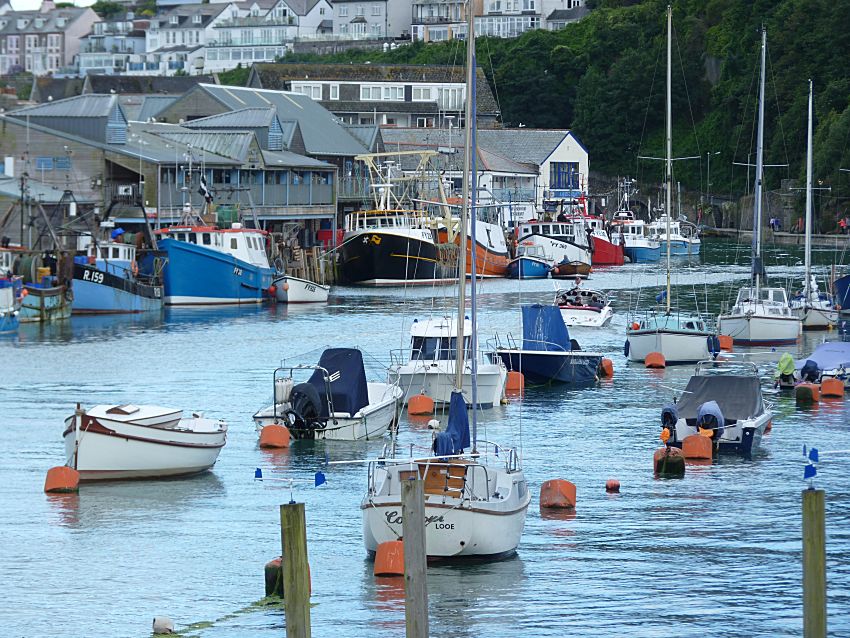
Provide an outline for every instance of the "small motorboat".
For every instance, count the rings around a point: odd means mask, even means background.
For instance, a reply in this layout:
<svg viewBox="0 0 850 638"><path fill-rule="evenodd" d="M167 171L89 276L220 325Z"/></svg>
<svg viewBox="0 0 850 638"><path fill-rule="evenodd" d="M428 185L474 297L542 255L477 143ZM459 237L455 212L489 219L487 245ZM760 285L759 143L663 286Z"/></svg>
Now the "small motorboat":
<svg viewBox="0 0 850 638"><path fill-rule="evenodd" d="M565 324L570 327L574 326L587 327L600 327L605 325L611 320L613 313L608 295L601 291L581 288L577 286L568 290L561 289L556 292L555 305L559 308Z"/></svg>
<svg viewBox="0 0 850 638"><path fill-rule="evenodd" d="M564 261L552 267L551 272L552 278L558 279L578 277L586 278L590 275L592 268L590 264L580 261Z"/></svg>
<svg viewBox="0 0 850 638"><path fill-rule="evenodd" d="M699 433L700 429L712 431L711 437L715 452L737 454L749 459L760 446L763 435L772 417L772 412L765 407L757 366L749 362L737 362L721 360L707 360L698 363L692 376L677 402L665 406L662 411L662 427L669 431L668 445L680 447L687 436Z"/></svg>
<svg viewBox="0 0 850 638"><path fill-rule="evenodd" d="M224 421L205 418L199 412L183 419L183 410L147 405L98 405L86 410L78 404L75 413L65 421L64 439L68 466L78 470L82 481L171 477L195 474L208 470L214 465L226 440L227 427Z"/></svg>
<svg viewBox="0 0 850 638"><path fill-rule="evenodd" d="M280 303L292 304L295 303L325 303L328 299L330 287L304 279L284 274L274 278L272 284L275 288L275 294L276 300Z"/></svg>
<svg viewBox="0 0 850 638"><path fill-rule="evenodd" d="M0 334L11 333L16 333L19 326L19 316L21 305L21 297L22 283L20 277L3 277L0 272Z"/></svg>
<svg viewBox="0 0 850 638"><path fill-rule="evenodd" d="M603 354L581 351L578 343L570 337L566 326L557 307L538 304L522 305L523 331L523 340L520 348L509 334L507 338L509 348L496 343L496 352L509 370L521 372L529 383L539 385L557 382L580 385L595 382Z"/></svg>
<svg viewBox="0 0 850 638"><path fill-rule="evenodd" d="M837 342L824 342L818 345L810 355L794 362L794 368L799 371L800 378L806 381L819 382L824 379L831 378L839 379L847 386L850 379L850 342Z"/></svg>
<svg viewBox="0 0 850 638"><path fill-rule="evenodd" d="M517 256L508 262L507 277L514 279L531 279L548 278L552 266L552 260L546 256L544 247L536 245L521 245L517 247Z"/></svg>
<svg viewBox="0 0 850 638"><path fill-rule="evenodd" d="M317 365L300 365L278 368L273 373L274 393L273 403L253 415L258 432L265 426L275 424L287 427L293 439L356 441L380 438L397 423L399 403L404 392L395 383L367 382L361 350L353 348L330 348L323 352ZM306 382L296 384L292 376L299 371L313 371Z"/></svg>

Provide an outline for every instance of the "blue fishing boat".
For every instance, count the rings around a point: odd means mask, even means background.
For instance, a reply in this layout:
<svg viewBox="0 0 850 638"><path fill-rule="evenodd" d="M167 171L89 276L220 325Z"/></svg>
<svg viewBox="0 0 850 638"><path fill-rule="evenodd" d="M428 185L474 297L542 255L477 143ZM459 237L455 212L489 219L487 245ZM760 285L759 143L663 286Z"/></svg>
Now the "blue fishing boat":
<svg viewBox="0 0 850 638"><path fill-rule="evenodd" d="M517 256L513 259L509 261L507 268L507 277L514 279L532 279L547 278L553 265L552 260L546 258L541 246L517 246Z"/></svg>
<svg viewBox="0 0 850 638"><path fill-rule="evenodd" d="M271 293L272 279L276 272L270 265L265 249L267 231L245 228L235 222L230 230L207 226L177 226L157 231L159 249L165 256L165 263L162 269L166 305L208 305L258 303ZM151 254L141 260L140 273L154 275L157 261Z"/></svg>
<svg viewBox="0 0 850 638"><path fill-rule="evenodd" d="M508 335L508 348L497 345L496 352L509 370L518 371L524 375L527 382L533 384L545 384L556 382L579 385L595 382L603 354L582 351L575 340L571 340L566 326L558 308L550 305L522 305L523 333L522 347L517 347L512 338Z"/></svg>
<svg viewBox="0 0 850 638"><path fill-rule="evenodd" d="M163 287L159 277L140 274L137 260L136 246L126 241L133 238L125 236L123 229L115 229L107 241L95 242L88 246L87 255L74 257L73 278L73 293L72 314L129 314L161 312L163 307ZM160 264L154 271L161 267L162 258ZM151 253L152 260L156 253Z"/></svg>

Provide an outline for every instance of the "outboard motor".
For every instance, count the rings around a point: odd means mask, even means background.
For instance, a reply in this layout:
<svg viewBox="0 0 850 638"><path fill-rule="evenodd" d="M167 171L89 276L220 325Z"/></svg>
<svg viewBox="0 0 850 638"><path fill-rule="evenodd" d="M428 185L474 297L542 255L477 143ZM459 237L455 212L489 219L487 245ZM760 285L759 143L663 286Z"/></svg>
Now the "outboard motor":
<svg viewBox="0 0 850 638"><path fill-rule="evenodd" d="M309 383L301 383L293 387L289 397L290 409L285 412L285 416L289 424L289 430L296 439L314 438L316 428L322 429L325 424L321 416L322 399L316 388Z"/></svg>
<svg viewBox="0 0 850 638"><path fill-rule="evenodd" d="M820 373L816 362L807 359L800 372L802 381L810 383L817 383L819 379Z"/></svg>
<svg viewBox="0 0 850 638"><path fill-rule="evenodd" d="M709 401L699 406L697 414L697 427L712 430L712 440L717 440L722 436L725 426L725 419L719 406L716 401Z"/></svg>

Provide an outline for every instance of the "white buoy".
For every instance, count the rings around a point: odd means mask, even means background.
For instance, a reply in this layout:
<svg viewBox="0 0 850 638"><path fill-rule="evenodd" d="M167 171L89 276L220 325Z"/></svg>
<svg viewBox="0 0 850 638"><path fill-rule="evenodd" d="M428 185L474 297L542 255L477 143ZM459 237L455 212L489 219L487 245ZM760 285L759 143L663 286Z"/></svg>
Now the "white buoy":
<svg viewBox="0 0 850 638"><path fill-rule="evenodd" d="M439 420L435 419L431 419L428 423L428 428L434 430L439 430L440 428L440 424Z"/></svg>
<svg viewBox="0 0 850 638"><path fill-rule="evenodd" d="M154 617L153 622L153 634L174 634L174 623L169 617Z"/></svg>

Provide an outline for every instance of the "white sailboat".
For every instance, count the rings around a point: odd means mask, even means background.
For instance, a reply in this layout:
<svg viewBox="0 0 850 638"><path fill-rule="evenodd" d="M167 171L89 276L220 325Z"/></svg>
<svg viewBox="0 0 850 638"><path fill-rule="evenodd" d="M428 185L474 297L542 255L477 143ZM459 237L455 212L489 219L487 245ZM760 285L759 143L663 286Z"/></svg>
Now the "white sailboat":
<svg viewBox="0 0 850 638"><path fill-rule="evenodd" d="M373 556L381 542L398 540L402 534L401 481L416 475L424 479L426 531L426 553L431 559L496 558L508 556L516 551L524 526L530 496L517 451L494 446L492 456L477 447L477 359L472 357L472 436L470 440L467 406L462 394L465 347L456 348L456 391L452 394L447 429L435 438L432 458L382 459L370 463L368 490L361 504L365 549ZM475 112L473 75L475 67L473 11L468 12L469 45L467 55L466 135L463 183L462 228L475 206L470 184L476 184L472 144ZM460 276L458 299L457 344L464 343L465 284ZM472 350L476 350L476 260L472 259L471 336ZM459 264L466 264L466 242L461 242Z"/></svg>
<svg viewBox="0 0 850 638"><path fill-rule="evenodd" d="M762 278L765 274L761 258L761 228L763 181L763 152L766 44L766 30L762 29L759 102L755 178L752 265L753 282L739 290L735 304L731 311L719 316L719 333L733 337L734 344L747 345L782 345L796 343L802 331L801 320L789 306L785 288L762 286Z"/></svg>
<svg viewBox="0 0 850 638"><path fill-rule="evenodd" d="M813 169L813 98L812 81L809 80L808 120L807 135L807 165L805 219L805 274L802 292L791 299L790 306L797 316L801 319L803 330L827 329L837 324L839 311L835 308L831 294L820 292L816 278L812 275L811 268L812 197Z"/></svg>
<svg viewBox="0 0 850 638"><path fill-rule="evenodd" d="M626 347L627 355L631 361L644 361L649 353L662 353L667 364L694 363L708 358L719 350L719 345L715 343L715 335L707 327L706 323L701 317L673 309L671 305L671 264L672 242L666 240L666 290L662 294L665 307L649 310L631 317L628 323ZM667 79L666 102L666 190L665 212L671 210L672 185L672 102L671 93L672 9L668 4L667 15ZM666 217L666 237L670 237L670 218L669 213Z"/></svg>

